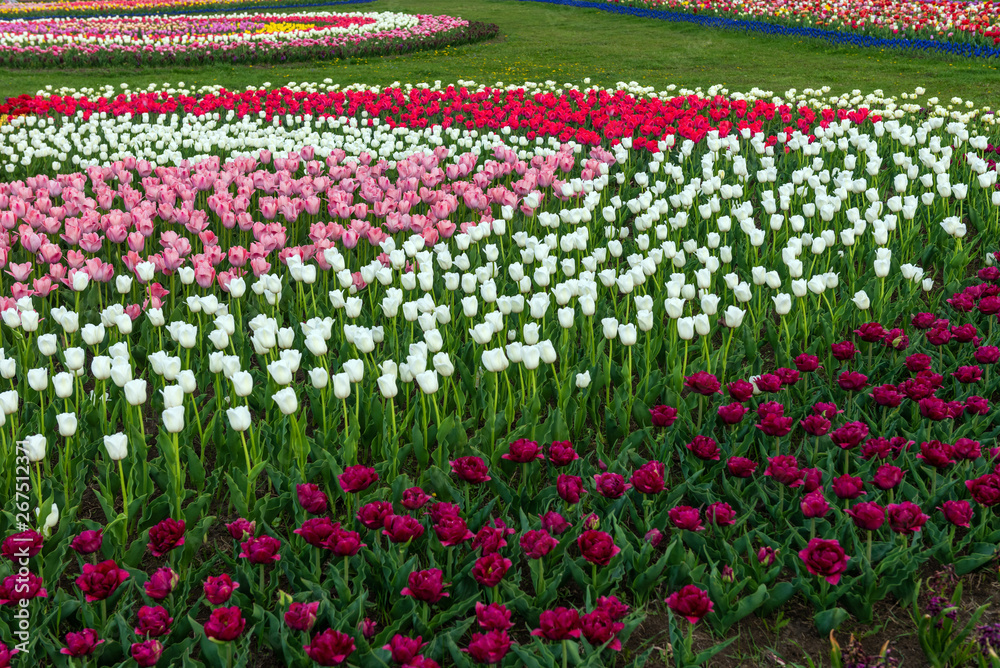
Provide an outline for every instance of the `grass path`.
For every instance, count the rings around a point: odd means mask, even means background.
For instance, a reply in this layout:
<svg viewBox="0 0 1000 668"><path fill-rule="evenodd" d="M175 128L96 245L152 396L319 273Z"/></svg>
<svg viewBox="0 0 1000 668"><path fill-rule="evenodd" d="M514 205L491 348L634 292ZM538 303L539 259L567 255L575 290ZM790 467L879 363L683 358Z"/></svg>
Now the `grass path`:
<svg viewBox="0 0 1000 668"><path fill-rule="evenodd" d="M183 82L197 85L218 84L231 88L330 79L337 83L450 82L464 78L487 83L555 80L577 82L588 76L597 84L612 85L619 81L633 81L661 88L671 83L688 87L723 84L735 91L747 91L755 87L782 92L790 88L830 86L834 92L883 90L894 95L921 86L944 100L957 96L996 108L1000 106L1000 63L971 59L952 60L936 55L832 47L823 41L768 37L639 18L518 0L382 0L353 8L359 11L395 11L450 14L500 24L502 37L494 42L389 58L281 66L166 68L138 72L124 68L76 71L44 71L0 70L0 97L35 92L49 85L54 87L129 83L133 86Z"/></svg>

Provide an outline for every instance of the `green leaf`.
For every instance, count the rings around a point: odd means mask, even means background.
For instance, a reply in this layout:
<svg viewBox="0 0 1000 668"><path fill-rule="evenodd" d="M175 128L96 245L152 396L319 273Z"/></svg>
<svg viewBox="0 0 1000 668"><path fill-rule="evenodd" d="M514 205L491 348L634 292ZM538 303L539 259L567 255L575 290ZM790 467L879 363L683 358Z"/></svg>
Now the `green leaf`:
<svg viewBox="0 0 1000 668"><path fill-rule="evenodd" d="M814 623L819 634L824 637L829 636L830 632L836 629L845 621L850 617L848 613L845 609L838 607L816 613L814 617Z"/></svg>

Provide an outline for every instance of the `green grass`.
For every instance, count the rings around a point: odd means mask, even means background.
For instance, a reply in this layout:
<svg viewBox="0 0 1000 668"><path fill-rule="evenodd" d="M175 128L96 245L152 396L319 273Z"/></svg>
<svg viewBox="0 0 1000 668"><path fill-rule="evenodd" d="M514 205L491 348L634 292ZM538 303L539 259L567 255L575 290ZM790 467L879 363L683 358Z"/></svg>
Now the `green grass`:
<svg viewBox="0 0 1000 668"><path fill-rule="evenodd" d="M613 85L619 81L634 81L661 89L670 83L688 87L722 84L737 92L757 87L781 93L791 88L830 86L834 92L883 90L887 94L899 94L921 86L945 100L957 95L983 106L1000 107L1000 77L994 61L948 58L944 56L833 47L822 41L767 37L573 8L512 0L382 0L356 7L356 11L395 11L450 14L499 24L503 36L495 42L413 54L402 57L281 66L177 68L173 67L140 72L124 69L39 72L0 69L0 96L33 93L47 85L76 87L128 83L133 86L183 82L189 85L220 84L231 88L330 79L338 83L449 82L465 78L485 83L553 80L578 83L588 76L596 84Z"/></svg>

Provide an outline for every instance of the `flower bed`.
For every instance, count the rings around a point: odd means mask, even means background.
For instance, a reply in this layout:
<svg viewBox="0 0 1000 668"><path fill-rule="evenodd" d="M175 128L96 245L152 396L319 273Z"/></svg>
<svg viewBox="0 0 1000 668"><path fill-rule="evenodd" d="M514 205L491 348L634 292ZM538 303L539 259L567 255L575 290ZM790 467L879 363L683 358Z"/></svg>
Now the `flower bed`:
<svg viewBox="0 0 1000 668"><path fill-rule="evenodd" d="M423 88L332 91L319 85L234 94L223 90L122 93L120 100L72 92L8 103L14 117L0 129L0 260L5 268L0 303L1 446L10 475L0 475L0 493L15 506L1 521L0 605L24 605L39 632L29 639L35 657L96 657L99 665L238 665L264 649L281 665L609 665L656 602L665 601L677 665L709 664L724 643L695 656L689 630L698 623L721 635L749 614L771 615L794 598L808 602L824 635L852 616L867 623L883 599L916 600L920 568L944 563L965 574L991 561L1000 537L996 406L1000 271L992 265L998 210L992 117L908 100L792 98L652 95L648 92L470 87L464 90ZM654 650L642 647L622 661L637 666ZM0 638L10 641L16 628L0 615Z"/></svg>
<svg viewBox="0 0 1000 668"><path fill-rule="evenodd" d="M95 0L70 0L62 2L21 2L0 4L0 20L39 18L103 17L119 15L166 15L253 9L258 10L292 7L307 7L349 4L364 4L372 0L335 0L331 2L313 3L291 0L127 0L123 1Z"/></svg>
<svg viewBox="0 0 1000 668"><path fill-rule="evenodd" d="M812 2L808 0L786 3L746 0L531 0L538 2L599 9L651 18L697 23L707 26L779 35L818 38L845 45L922 51L928 50L970 57L1000 57L1000 22L997 2L961 2L950 0L871 0L867 2Z"/></svg>
<svg viewBox="0 0 1000 668"><path fill-rule="evenodd" d="M384 55L483 39L497 35L496 26L470 23L461 19L445 16L413 15L383 12L352 15L324 13L283 14L252 14L246 13L197 16L123 16L98 18L18 20L6 22L0 40L0 66L34 68L53 66L88 67L127 64L142 66L219 62L244 63L320 60L366 55Z"/></svg>

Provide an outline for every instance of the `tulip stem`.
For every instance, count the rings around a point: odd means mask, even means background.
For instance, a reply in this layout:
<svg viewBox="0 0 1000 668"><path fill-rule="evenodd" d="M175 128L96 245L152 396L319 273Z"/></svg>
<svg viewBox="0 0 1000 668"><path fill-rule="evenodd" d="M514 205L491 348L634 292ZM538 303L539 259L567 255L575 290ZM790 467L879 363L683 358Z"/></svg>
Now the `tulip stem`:
<svg viewBox="0 0 1000 668"><path fill-rule="evenodd" d="M394 402L394 398L389 398L390 408L390 412L392 424L391 451L391 469L393 478L395 478L398 457L397 440L397 429Z"/></svg>
<svg viewBox="0 0 1000 668"><path fill-rule="evenodd" d="M720 380L724 385L726 374L726 369L728 362L728 356L730 347L733 337L735 330L734 328L730 328L729 336L724 350L723 359L723 363L722 372L720 376Z"/></svg>
<svg viewBox="0 0 1000 668"><path fill-rule="evenodd" d="M41 462L36 462L36 488L38 499L38 504L40 510L43 502L42 495L41 470ZM39 522L44 521L44 518L39 517Z"/></svg>
<svg viewBox="0 0 1000 668"><path fill-rule="evenodd" d="M609 339L607 376L606 383L606 408L610 408L610 398L611 376L612 361L613 343L613 339Z"/></svg>
<svg viewBox="0 0 1000 668"><path fill-rule="evenodd" d="M562 667L567 668L568 664L568 653L567 640L563 639L561 642L562 648Z"/></svg>
<svg viewBox="0 0 1000 668"><path fill-rule="evenodd" d="M200 463L204 466L204 459L206 442L202 425L200 418L200 413L195 399L193 394L189 394L194 411L199 432L200 442Z"/></svg>
<svg viewBox="0 0 1000 668"><path fill-rule="evenodd" d="M343 577L346 587L350 593L349 572L349 561L350 557L345 555L343 563Z"/></svg>
<svg viewBox="0 0 1000 668"><path fill-rule="evenodd" d="M120 458L117 463L123 498L123 510L125 517L125 525L126 537L129 523L128 518L128 512L129 506L127 490L123 469L122 461ZM67 504L69 501L68 496L67 498Z"/></svg>
<svg viewBox="0 0 1000 668"><path fill-rule="evenodd" d="M869 567L871 567L872 559L872 531L867 531L866 548L866 554ZM952 531L954 532L954 527L952 527Z"/></svg>
<svg viewBox="0 0 1000 668"><path fill-rule="evenodd" d="M251 476L252 465L249 452L248 450L244 431L239 431L245 458L247 469L246 498L245 498L247 507L249 510L251 506L250 501L251 483L252 485Z"/></svg>
<svg viewBox="0 0 1000 668"><path fill-rule="evenodd" d="M173 435L173 444L175 463L175 471L176 475L175 486L175 493L177 506L176 511L179 518L181 516L181 512L183 481L181 470L181 466L179 448L179 443L176 431Z"/></svg>

